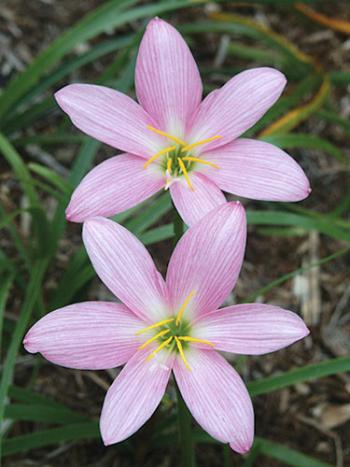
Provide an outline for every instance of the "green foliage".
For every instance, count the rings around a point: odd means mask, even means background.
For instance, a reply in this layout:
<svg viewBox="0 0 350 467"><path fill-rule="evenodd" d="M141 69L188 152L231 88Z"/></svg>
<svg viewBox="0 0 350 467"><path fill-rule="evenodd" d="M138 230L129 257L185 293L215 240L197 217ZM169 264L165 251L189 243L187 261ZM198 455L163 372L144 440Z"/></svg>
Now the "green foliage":
<svg viewBox="0 0 350 467"><path fill-rule="evenodd" d="M64 212L71 193L94 163L101 144L77 132L72 133L64 118L47 133L36 133L35 125L51 118L56 108L52 94L62 83L69 82L72 72L84 72L86 66L99 59L110 62L98 81L128 93L132 88L135 59L140 38L147 20L156 15L173 15L179 10L179 29L191 40L205 40L207 34L229 36L228 58L235 57L249 66L264 65L276 66L285 72L292 84L289 90L246 135L258 137L283 148L294 150L293 155L300 157L309 149L335 160L344 170L348 170L348 157L335 141L307 133L307 129L298 127L312 118L325 124L336 125L340 131L350 135L350 123L331 106L328 98L334 86L347 86L350 82L350 73L332 70L327 74L309 57L280 35L244 16L233 14L217 14L203 20L203 1L187 0L165 0L146 4L136 0L112 0L101 4L60 36L34 59L25 70L14 77L0 95L0 152L16 183L16 188L25 203L12 210L4 203L0 203L0 228L9 240L13 254L0 250L0 348L4 355L0 383L0 432L3 438L0 448L4 456L56 444L91 439L100 440L98 422L40 394L35 389L38 367L33 365L30 387L14 387L14 371L24 335L30 323L48 311L66 305L86 296L88 285L95 276L83 246L72 252L63 272L59 272L55 286L49 289L44 285L53 274L53 265L67 228ZM348 253L350 240L350 221L345 217L350 204L350 190L331 212L286 205L264 204L257 209L248 209L248 223L268 237L280 235L298 237L316 231L328 238L346 245L311 265L288 272L247 297L247 302L262 297L274 288L308 269L319 267ZM172 206L169 194L165 193L114 217L147 245L172 240L174 236L173 224L163 223ZM248 386L252 397L261 395L303 382L350 371L350 358L333 358L251 382ZM324 467L328 465L281 444L257 437L252 452L240 465L254 465L255 460L265 456L282 461L284 465ZM31 144L51 153L64 144L77 149L67 179L42 162L30 160L25 149ZM170 416L157 426L154 446L165 446L173 441L175 433L168 433L173 421ZM16 321L7 319L5 311L12 289L21 300ZM229 79L233 69L208 67L205 62L204 75L208 81L219 72L225 79ZM31 422L34 429L18 436L6 428L22 421ZM30 231L24 239L18 229L19 219L27 219ZM181 23L189 8L198 12L197 19L187 24ZM75 46L89 41L89 50L77 57L74 53ZM194 438L197 443L215 442L207 435L199 430ZM55 203L54 214L49 216L43 202L48 198ZM282 6L277 0L253 1L250 2ZM114 34L107 40L102 38L102 33L113 30ZM291 11L292 0L282 3ZM122 443L120 450L130 449L127 443Z"/></svg>

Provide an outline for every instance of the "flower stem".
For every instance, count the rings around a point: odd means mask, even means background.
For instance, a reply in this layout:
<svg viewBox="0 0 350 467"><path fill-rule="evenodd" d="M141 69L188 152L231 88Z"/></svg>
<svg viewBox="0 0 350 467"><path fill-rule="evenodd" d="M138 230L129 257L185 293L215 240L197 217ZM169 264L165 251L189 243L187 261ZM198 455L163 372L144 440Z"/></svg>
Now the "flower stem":
<svg viewBox="0 0 350 467"><path fill-rule="evenodd" d="M195 455L191 424L192 418L190 413L184 401L177 385L176 386L178 404L178 420L179 440L181 456L181 467L196 467ZM181 237L184 231L184 225L182 220L176 210L174 210L173 222L174 230L174 244L176 244Z"/></svg>
<svg viewBox="0 0 350 467"><path fill-rule="evenodd" d="M191 419L192 419L191 415L183 399L179 389L177 385L176 386L177 397L178 403L178 417L179 439L181 455L181 467L196 467L194 445L192 435Z"/></svg>

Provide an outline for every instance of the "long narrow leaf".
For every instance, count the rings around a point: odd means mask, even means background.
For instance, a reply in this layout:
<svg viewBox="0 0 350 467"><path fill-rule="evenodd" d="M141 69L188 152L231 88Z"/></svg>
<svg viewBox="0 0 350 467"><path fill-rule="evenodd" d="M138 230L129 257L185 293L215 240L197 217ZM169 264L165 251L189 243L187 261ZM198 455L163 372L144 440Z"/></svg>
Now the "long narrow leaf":
<svg viewBox="0 0 350 467"><path fill-rule="evenodd" d="M278 375L272 376L248 383L248 388L250 393L253 397L259 395L268 393L302 382L316 380L320 378L336 374L350 371L350 357L341 357L324 361L304 366Z"/></svg>

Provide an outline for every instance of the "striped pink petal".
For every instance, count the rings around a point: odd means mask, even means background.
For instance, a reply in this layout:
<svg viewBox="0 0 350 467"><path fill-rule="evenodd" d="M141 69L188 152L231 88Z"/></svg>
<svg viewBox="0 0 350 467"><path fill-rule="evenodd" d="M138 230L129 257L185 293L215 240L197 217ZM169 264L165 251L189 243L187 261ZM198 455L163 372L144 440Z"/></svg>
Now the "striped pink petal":
<svg viewBox="0 0 350 467"><path fill-rule="evenodd" d="M241 378L228 362L215 351L208 351L192 348L185 353L191 371L187 369L181 359L177 359L174 364L174 370L175 378L186 404L199 425L214 438L225 443L229 443L234 450L240 453L248 452L252 444L254 433L254 416L252 404L247 390Z"/></svg>
<svg viewBox="0 0 350 467"><path fill-rule="evenodd" d="M220 89L215 91L214 95L209 94L200 106L192 125L188 139L190 143L205 139L219 134L221 138L201 147L206 151L227 144L235 139L256 123L275 102L279 98L286 83L284 75L275 69L264 67L243 71L230 80Z"/></svg>
<svg viewBox="0 0 350 467"><path fill-rule="evenodd" d="M136 66L135 81L138 100L142 106L156 121L160 129L179 137L183 136L186 124L200 103L202 92L202 84L196 63L186 43L178 31L169 24L158 18L154 18L148 25L140 46Z"/></svg>
<svg viewBox="0 0 350 467"><path fill-rule="evenodd" d="M170 315L166 297L166 287L163 279L157 270L151 257L142 243L126 229L115 222L104 218L94 218L85 222L83 228L83 240L91 261L98 275L107 287L140 318L150 323L164 319Z"/></svg>
<svg viewBox="0 0 350 467"><path fill-rule="evenodd" d="M191 173L190 177L193 187L193 192L183 179L181 182L176 182L171 185L170 190L173 201L184 222L188 225L192 225L196 223L210 211L226 202L225 196L219 188L207 178L201 174Z"/></svg>
<svg viewBox="0 0 350 467"><path fill-rule="evenodd" d="M166 281L174 314L178 311L191 292L193 293L192 299L188 305L184 316L189 319L217 308L228 296L235 284L240 270L244 254L246 235L246 221L244 209L238 202L233 203L227 203L212 211L196 224L188 229L176 246L169 263Z"/></svg>
<svg viewBox="0 0 350 467"><path fill-rule="evenodd" d="M146 158L162 149L163 139L148 129L146 125L155 125L154 120L134 101L126 95L115 90L102 86L83 84L71 84L56 92L55 97L59 105L68 115L75 126L85 133L100 141L120 150Z"/></svg>
<svg viewBox="0 0 350 467"><path fill-rule="evenodd" d="M128 209L147 199L161 189L164 185L164 179L156 167L151 166L144 170L144 159L139 157L127 154L123 154L111 158L98 165L91 171L87 175L78 186L74 192L71 199L66 212L67 219L74 222L82 222L92 217L101 216L108 217Z"/></svg>
<svg viewBox="0 0 350 467"><path fill-rule="evenodd" d="M100 427L103 440L105 445L116 443L124 440L137 431L151 416L158 406L165 392L171 371L173 358L172 355L164 351L159 352L156 357L148 361L146 360L148 352L143 351L139 351L130 359L112 385L108 391L103 406L100 422Z"/></svg>
<svg viewBox="0 0 350 467"><path fill-rule="evenodd" d="M260 141L248 139L240 139L223 147L206 153L205 158L219 165L220 169L216 170L205 170L206 176L220 187L224 191L240 196L259 200L280 201L299 201L308 196L311 190L308 180L300 166L286 153L272 144Z"/></svg>
<svg viewBox="0 0 350 467"><path fill-rule="evenodd" d="M245 304L232 306L228 307L202 315L193 327L193 336L211 341L215 345L215 349L240 354L257 355L275 351L290 345L308 335L309 331L301 318L293 312L270 305L255 303L257 304Z"/></svg>
<svg viewBox="0 0 350 467"><path fill-rule="evenodd" d="M134 334L144 325L125 305L108 302L85 302L69 306L53 311L42 318L29 330L24 339L24 345L26 350L31 353L39 352L48 360L56 364L71 368L96 370L116 367L125 363L133 355L140 344L140 340Z"/></svg>

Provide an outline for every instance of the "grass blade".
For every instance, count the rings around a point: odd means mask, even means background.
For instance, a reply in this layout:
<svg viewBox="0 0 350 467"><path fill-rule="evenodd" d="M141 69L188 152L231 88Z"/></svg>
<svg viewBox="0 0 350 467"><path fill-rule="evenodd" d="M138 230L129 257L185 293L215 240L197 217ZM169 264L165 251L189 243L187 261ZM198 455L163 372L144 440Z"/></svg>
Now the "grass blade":
<svg viewBox="0 0 350 467"><path fill-rule="evenodd" d="M28 451L28 450L53 444L84 439L96 439L100 438L98 422L91 421L91 422L69 424L63 427L55 428L36 432L11 438L2 442L3 456L11 454Z"/></svg>
<svg viewBox="0 0 350 467"><path fill-rule="evenodd" d="M343 163L348 164L348 159L346 155L339 149L334 145L327 140L313 135L301 133L294 133L282 134L278 133L273 135L267 136L260 138L264 141L268 142L284 149L293 148L304 148L317 149L325 152L332 156L340 162Z"/></svg>
<svg viewBox="0 0 350 467"><path fill-rule="evenodd" d="M31 315L34 306L41 290L41 282L46 269L47 263L47 259L39 259L33 266L33 267L30 279L26 292L26 294L16 326L12 336L4 364L0 385L0 422L3 422L5 401L13 376L14 367L17 354ZM1 445L0 447L0 459L1 457Z"/></svg>
<svg viewBox="0 0 350 467"><path fill-rule="evenodd" d="M0 133L0 150L8 163L12 168L14 172L22 186L24 192L28 198L32 206L39 205L39 200L36 192L33 186L33 181L29 172L21 157L20 156L5 136Z"/></svg>
<svg viewBox="0 0 350 467"><path fill-rule="evenodd" d="M336 374L350 371L350 357L341 357L311 364L300 368L294 369L279 375L272 376L251 382L247 386L252 397L272 392L298 383L308 381L316 380L320 378Z"/></svg>
<svg viewBox="0 0 350 467"><path fill-rule="evenodd" d="M13 404L5 406L5 418L17 421L24 421L39 422L61 424L67 424L80 422L89 420L87 419L89 418L82 414L76 413L65 407L53 407L44 405L32 404L29 405L25 404Z"/></svg>

